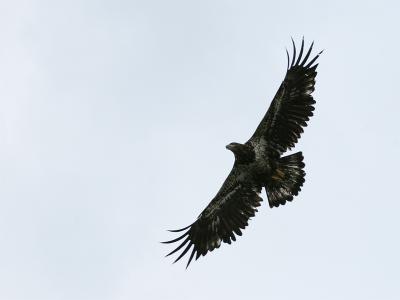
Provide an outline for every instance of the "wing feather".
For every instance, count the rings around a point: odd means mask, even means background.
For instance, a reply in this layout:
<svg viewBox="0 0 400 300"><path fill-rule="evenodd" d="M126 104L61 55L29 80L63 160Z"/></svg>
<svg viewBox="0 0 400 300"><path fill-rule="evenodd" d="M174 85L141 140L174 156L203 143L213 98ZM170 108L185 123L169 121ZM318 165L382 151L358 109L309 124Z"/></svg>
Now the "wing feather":
<svg viewBox="0 0 400 300"><path fill-rule="evenodd" d="M315 63L322 51L308 61L314 44L312 43L303 59L302 58L304 51L304 38L303 38L298 56L296 58L296 47L292 38L293 50L292 60L288 59L288 67L285 78L277 92L266 114L253 135L247 143L258 144L263 140L263 144L271 152L279 156L286 151L294 147L303 132L303 127L307 127L307 122L313 114L315 101L311 95L315 88L315 78L317 74L316 69L318 64L312 65Z"/></svg>
<svg viewBox="0 0 400 300"><path fill-rule="evenodd" d="M260 189L250 185L248 186L242 183L232 184L227 178L229 189L223 189L217 195L203 211L194 223L189 226L184 234L175 239L162 243L171 243L183 240L176 249L170 252L167 256L171 255L184 248L183 252L179 255L175 262L182 258L189 250L193 244L193 248L188 261L187 268L195 255L196 259L203 255L203 256L217 248L219 248L222 242L230 244L231 242L236 240L236 236L242 236L242 230L246 228L248 224L248 220L255 215L262 199L259 195Z"/></svg>

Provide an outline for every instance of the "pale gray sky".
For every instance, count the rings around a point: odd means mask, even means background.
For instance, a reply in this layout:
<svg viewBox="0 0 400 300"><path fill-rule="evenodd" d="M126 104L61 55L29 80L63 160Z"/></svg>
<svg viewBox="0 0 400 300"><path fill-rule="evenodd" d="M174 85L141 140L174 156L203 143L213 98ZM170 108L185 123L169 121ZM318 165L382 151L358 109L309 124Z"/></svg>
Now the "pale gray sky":
<svg viewBox="0 0 400 300"><path fill-rule="evenodd" d="M303 300L339 300L400 300L400 264L398 172L400 166L399 105L398 86L400 65L399 18L400 5L395 1L181 1L32 1L0 1L0 299L11 300L246 299ZM306 182L300 195L290 205L270 210L266 201L241 238L231 246L226 245L194 263L185 271L185 263L171 265L171 259L163 258L172 248L158 242L175 237L164 230L183 227L192 222L215 194L233 165L233 155L224 148L230 141L243 142L249 138L267 109L284 75L286 64L285 47L291 46L290 37L300 40L302 35L318 49L326 49L321 58L315 94L317 110L295 151L302 150L306 161Z"/></svg>

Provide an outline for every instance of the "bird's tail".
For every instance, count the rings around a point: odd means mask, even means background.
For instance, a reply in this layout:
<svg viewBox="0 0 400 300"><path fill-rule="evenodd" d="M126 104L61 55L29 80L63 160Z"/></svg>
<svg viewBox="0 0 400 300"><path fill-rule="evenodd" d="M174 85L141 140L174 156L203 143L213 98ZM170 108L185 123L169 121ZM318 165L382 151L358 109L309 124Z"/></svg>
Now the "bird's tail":
<svg viewBox="0 0 400 300"><path fill-rule="evenodd" d="M288 201L292 201L294 195L297 195L300 190L305 180L305 173L303 169L305 165L303 162L303 157L302 152L297 152L297 153L287 156L280 158L276 169L266 186L266 190L270 207L278 207L279 205L283 205Z"/></svg>

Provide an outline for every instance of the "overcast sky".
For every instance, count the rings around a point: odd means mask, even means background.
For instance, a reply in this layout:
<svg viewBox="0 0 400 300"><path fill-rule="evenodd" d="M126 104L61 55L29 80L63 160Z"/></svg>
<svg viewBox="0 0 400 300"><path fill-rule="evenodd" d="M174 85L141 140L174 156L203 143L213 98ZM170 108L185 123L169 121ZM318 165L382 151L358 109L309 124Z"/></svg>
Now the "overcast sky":
<svg viewBox="0 0 400 300"><path fill-rule="evenodd" d="M400 161L399 88L400 55L398 1L183 1L4 1L0 5L0 298L10 300L247 299L302 300L361 299L400 300L400 198L398 194ZM165 230L179 228L192 223L218 190L233 164L233 154L224 148L230 142L245 142L252 134L268 107L285 73L286 65L285 47L291 47L290 36L299 42L303 34L308 45L314 39L316 51L326 49L320 59L315 94L316 112L295 150L304 152L306 166L306 182L300 194L291 204L270 210L266 200L237 243L226 245L193 263L187 271L184 263L170 264L174 260L163 256L173 248L158 242L176 237Z"/></svg>

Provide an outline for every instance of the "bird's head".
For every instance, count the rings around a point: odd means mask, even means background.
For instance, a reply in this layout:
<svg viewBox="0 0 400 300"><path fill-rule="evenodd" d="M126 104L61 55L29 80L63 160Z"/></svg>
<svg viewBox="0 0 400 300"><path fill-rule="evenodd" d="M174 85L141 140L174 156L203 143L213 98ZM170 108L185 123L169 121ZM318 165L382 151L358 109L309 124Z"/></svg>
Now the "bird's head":
<svg viewBox="0 0 400 300"><path fill-rule="evenodd" d="M236 161L240 163L249 163L255 160L255 154L254 149L250 146L234 142L227 145L226 148L234 153Z"/></svg>

